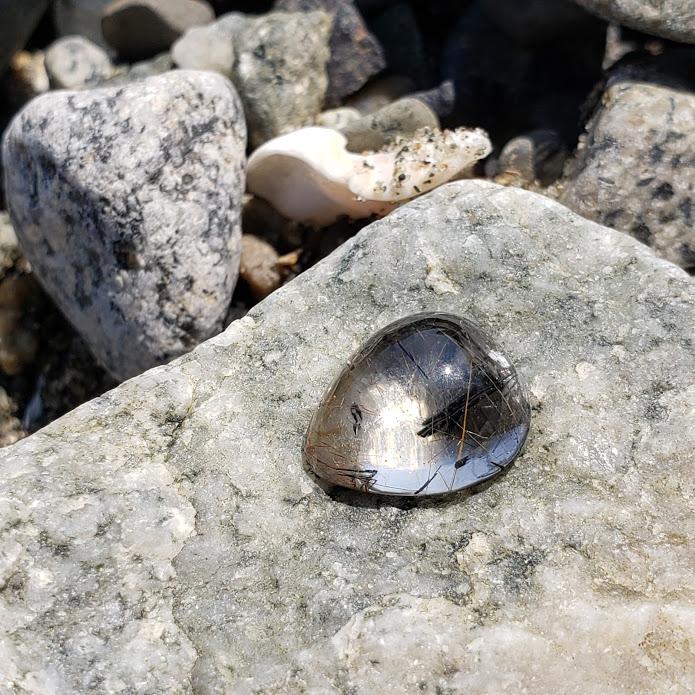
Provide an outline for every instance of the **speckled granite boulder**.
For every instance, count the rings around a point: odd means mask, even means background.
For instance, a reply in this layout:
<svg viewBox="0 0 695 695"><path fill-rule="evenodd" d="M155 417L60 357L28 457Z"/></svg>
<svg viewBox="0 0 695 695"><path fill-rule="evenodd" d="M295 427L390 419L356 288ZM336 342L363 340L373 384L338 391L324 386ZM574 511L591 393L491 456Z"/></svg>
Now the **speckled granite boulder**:
<svg viewBox="0 0 695 695"><path fill-rule="evenodd" d="M48 5L48 0L23 0L19 2L15 0L0 0L0 74L4 72L13 54L23 48Z"/></svg>
<svg viewBox="0 0 695 695"><path fill-rule="evenodd" d="M103 49L84 37L78 36L67 36L57 40L47 48L45 59L45 67L52 88L61 89L77 89L96 84L108 78L114 72L114 67L109 56Z"/></svg>
<svg viewBox="0 0 695 695"><path fill-rule="evenodd" d="M589 218L631 234L654 248L657 253L686 268L695 269L695 181L692 174L693 154L695 150L695 95L684 90L657 84L620 78L610 82L591 121L564 186L561 200L572 209Z"/></svg>
<svg viewBox="0 0 695 695"><path fill-rule="evenodd" d="M313 123L323 106L327 85L326 65L329 58L328 42L332 21L330 15L321 11L305 13L272 12L249 20L236 35L236 63L232 78L243 100L252 147L256 147L269 139Z"/></svg>
<svg viewBox="0 0 695 695"><path fill-rule="evenodd" d="M329 105L338 105L343 98L355 92L366 83L369 78L383 70L386 66L383 52L379 43L366 26L359 11L355 6L353 0L276 0L274 9L291 12L322 10L334 16L330 42L330 58L327 65L328 81L326 99Z"/></svg>
<svg viewBox="0 0 695 695"><path fill-rule="evenodd" d="M689 0L574 0L588 10L607 20L633 28L646 33L683 42L695 43L695 3Z"/></svg>
<svg viewBox="0 0 695 695"><path fill-rule="evenodd" d="M282 288L217 337L175 363L146 373L0 453L0 576L4 587L0 673L8 692L287 693L580 693L584 694L685 693L695 677L693 478L695 385L695 286L685 273L628 236L589 222L551 200L522 190L469 181L444 186L374 223L314 268ZM505 347L530 389L535 407L527 449L504 477L471 493L440 501L387 501L319 487L301 464L302 437L322 394L353 350L374 332L398 317L422 310L454 311L477 319Z"/></svg>
<svg viewBox="0 0 695 695"><path fill-rule="evenodd" d="M123 87L77 92L54 92L32 101L14 120L5 137L3 157L8 206L20 243L42 284L91 347L98 359L118 378L126 378L187 351L220 330L238 273L241 201L245 180L245 126L238 97L228 80L212 73L178 71Z"/></svg>

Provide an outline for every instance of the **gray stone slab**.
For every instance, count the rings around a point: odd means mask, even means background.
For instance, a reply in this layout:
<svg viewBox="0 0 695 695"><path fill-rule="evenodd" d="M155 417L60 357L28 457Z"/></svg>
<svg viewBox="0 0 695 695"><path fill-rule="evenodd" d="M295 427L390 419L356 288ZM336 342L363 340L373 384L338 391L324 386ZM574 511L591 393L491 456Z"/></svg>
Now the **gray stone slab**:
<svg viewBox="0 0 695 695"><path fill-rule="evenodd" d="M2 689L18 692L319 693L686 692L695 679L692 645L695 641L693 490L695 382L695 287L685 273L630 237L577 216L555 202L525 191L470 180L443 186L364 229L359 235L189 355L136 378L0 453L0 604ZM505 476L470 494L418 503L396 502L318 487L301 462L302 436L323 391L352 352L372 333L395 319L424 309L461 313L479 322L503 346L529 387L535 410L526 450Z"/></svg>

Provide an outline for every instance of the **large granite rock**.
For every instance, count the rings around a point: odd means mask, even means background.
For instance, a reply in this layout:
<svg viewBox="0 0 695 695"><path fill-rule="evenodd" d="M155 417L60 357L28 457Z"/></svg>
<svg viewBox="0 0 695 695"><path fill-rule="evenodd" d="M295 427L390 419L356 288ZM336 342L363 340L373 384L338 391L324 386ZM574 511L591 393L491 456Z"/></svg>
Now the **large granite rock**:
<svg viewBox="0 0 695 695"><path fill-rule="evenodd" d="M11 692L324 693L684 693L695 680L693 477L695 385L695 287L686 274L628 236L591 223L545 197L470 180L445 186L374 223L317 266L277 292L220 335L172 365L147 372L1 453L0 556L3 646L0 672ZM471 493L443 500L393 501L322 488L306 474L301 459L302 436L324 389L363 339L399 316L434 309L466 314L483 324L507 350L529 387L535 410L527 450L504 477Z"/></svg>
<svg viewBox="0 0 695 695"><path fill-rule="evenodd" d="M587 128L587 133L569 170L561 197L563 203L588 218L628 233L653 247L657 253L686 268L695 270L695 181L692 174L693 154L695 150L695 95L674 85L651 83L621 73L611 79Z"/></svg>
<svg viewBox="0 0 695 695"><path fill-rule="evenodd" d="M626 0L574 0L588 10L607 20L633 28L646 33L682 42L695 43L695 4L690 0Z"/></svg>
<svg viewBox="0 0 695 695"><path fill-rule="evenodd" d="M0 74L4 72L13 54L23 48L48 5L48 0L24 0L20 3L15 0L0 0Z"/></svg>
<svg viewBox="0 0 695 695"><path fill-rule="evenodd" d="M245 127L241 104L229 80L213 73L177 71L124 86L77 92L57 91L34 100L16 117L5 136L3 155L7 202L20 243L41 283L87 342L98 359L116 378L124 379L180 354L220 331L238 272L240 245L240 212L245 180Z"/></svg>

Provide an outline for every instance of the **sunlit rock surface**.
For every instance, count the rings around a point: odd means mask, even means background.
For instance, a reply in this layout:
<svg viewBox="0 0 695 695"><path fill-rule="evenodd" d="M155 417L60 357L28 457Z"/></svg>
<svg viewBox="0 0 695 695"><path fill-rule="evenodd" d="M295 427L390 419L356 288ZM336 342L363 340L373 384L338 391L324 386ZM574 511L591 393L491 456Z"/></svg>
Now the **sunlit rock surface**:
<svg viewBox="0 0 695 695"><path fill-rule="evenodd" d="M377 693L686 693L695 681L693 466L695 389L695 288L687 275L633 239L580 218L547 198L476 181L443 186L370 226L323 262L274 294L227 331L171 365L148 372L0 453L1 692L88 692ZM365 338L402 315L434 310L468 315L495 336L529 388L534 412L526 449L505 475L479 490L442 500L385 502L357 493L322 490L304 470L301 453L303 435L326 385Z"/></svg>

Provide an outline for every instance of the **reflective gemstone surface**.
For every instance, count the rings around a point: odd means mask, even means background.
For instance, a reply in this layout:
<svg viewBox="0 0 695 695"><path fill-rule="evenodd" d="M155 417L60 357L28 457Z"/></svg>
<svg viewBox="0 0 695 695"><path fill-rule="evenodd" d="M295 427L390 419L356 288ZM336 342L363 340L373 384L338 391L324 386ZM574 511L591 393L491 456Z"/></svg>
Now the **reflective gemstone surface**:
<svg viewBox="0 0 695 695"><path fill-rule="evenodd" d="M417 314L398 321L378 332L353 356L326 393L309 426L304 451L308 465L321 478L330 483L367 492L389 495L418 496L445 494L477 484L500 473L518 455L530 427L530 409L515 370L503 353L471 321L445 313Z"/></svg>

